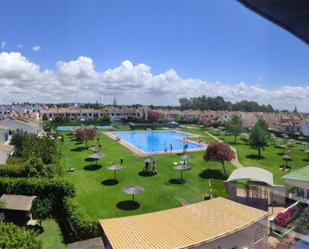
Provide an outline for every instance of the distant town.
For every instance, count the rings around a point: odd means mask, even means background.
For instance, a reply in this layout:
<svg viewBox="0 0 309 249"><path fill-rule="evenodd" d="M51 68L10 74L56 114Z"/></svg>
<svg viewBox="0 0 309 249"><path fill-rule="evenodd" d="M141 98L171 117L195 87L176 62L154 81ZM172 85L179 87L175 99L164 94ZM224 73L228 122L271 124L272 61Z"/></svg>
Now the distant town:
<svg viewBox="0 0 309 249"><path fill-rule="evenodd" d="M112 121L135 122L139 123L144 122L149 122L147 114L151 112L157 114L156 122L164 122L173 121L181 123L192 123L201 124L207 122L220 125L234 115L238 115L242 119L244 128L250 129L259 118L263 118L271 131L298 135L309 136L309 114L305 113L298 113L296 105L293 112L288 112L287 110L279 111L275 111L271 105L260 105L255 102L243 101L232 104L229 102L225 102L223 98L219 97L215 98L207 98L204 96L200 98L185 99L185 98L179 100L181 106L172 106L134 105L118 105L115 98L114 103L110 105L102 105L98 103L89 104L77 103L47 104L38 104L26 103L6 105L0 105L0 120L7 119L11 119L39 121L46 120L54 121L65 120L87 121L94 120L108 123Z"/></svg>

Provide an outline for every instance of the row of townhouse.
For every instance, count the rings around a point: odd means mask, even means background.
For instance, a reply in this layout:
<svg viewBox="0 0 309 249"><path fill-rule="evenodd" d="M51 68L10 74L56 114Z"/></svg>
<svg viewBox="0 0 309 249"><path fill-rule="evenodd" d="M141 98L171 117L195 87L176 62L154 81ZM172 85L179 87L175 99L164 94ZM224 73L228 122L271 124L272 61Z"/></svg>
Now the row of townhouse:
<svg viewBox="0 0 309 249"><path fill-rule="evenodd" d="M292 133L303 133L304 135L308 135L308 130L309 122L305 123L306 117L304 114L292 114L274 113L252 112L226 111L179 110L173 109L155 109L156 112L160 113L161 119L172 120L183 118L208 119L213 121L218 120L227 120L233 115L238 115L242 118L244 127L247 128L251 128L259 118L265 119L270 129L281 132ZM73 119L97 119L101 118L105 115L109 115L111 120L116 120L132 118L147 118L147 113L151 109L147 106L134 108L129 106L109 106L103 109L84 109L76 107L70 108L58 108L42 109L40 112L40 116L46 115L51 121L58 117Z"/></svg>
<svg viewBox="0 0 309 249"><path fill-rule="evenodd" d="M102 117L103 117L104 113L102 110L98 109L91 109L71 108L51 108L49 109L43 109L41 112L41 117L46 116L48 119L53 120L57 118L77 119L98 119Z"/></svg>
<svg viewBox="0 0 309 249"><path fill-rule="evenodd" d="M118 120L132 118L141 118L145 117L146 107L140 107L136 108L128 106L117 107L111 106L109 108L108 106L105 110L109 115L112 121L113 120Z"/></svg>
<svg viewBox="0 0 309 249"><path fill-rule="evenodd" d="M171 120L181 118L193 118L215 120L226 120L233 115L237 115L241 117L245 128L251 128L259 118L263 118L266 122L270 129L281 132L292 133L298 133L300 132L307 136L309 132L309 118L306 122L306 116L303 114L291 114L275 113L253 112L225 111L212 111L190 110L183 110L185 111L177 110L171 110L159 109L158 111L163 119L169 119Z"/></svg>
<svg viewBox="0 0 309 249"><path fill-rule="evenodd" d="M99 119L105 116L105 115L109 115L111 120L118 120L131 117L134 118L141 118L143 115L143 111L141 108L121 107L108 107L104 109L94 109L72 108L55 108L45 109L41 111L42 118L44 115L51 120L53 120L60 117L70 119L82 119L86 120L93 119Z"/></svg>

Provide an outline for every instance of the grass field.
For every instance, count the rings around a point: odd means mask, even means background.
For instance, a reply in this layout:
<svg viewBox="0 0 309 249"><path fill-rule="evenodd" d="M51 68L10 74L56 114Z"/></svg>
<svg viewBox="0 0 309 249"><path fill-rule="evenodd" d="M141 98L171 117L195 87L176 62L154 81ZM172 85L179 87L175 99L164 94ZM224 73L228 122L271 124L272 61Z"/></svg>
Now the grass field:
<svg viewBox="0 0 309 249"><path fill-rule="evenodd" d="M106 156L97 162L102 167L96 170L88 170L84 168L90 163L84 159L92 152L85 148L85 144L76 144L75 140L65 131L65 140L62 150L62 165L66 168L71 167L75 167L77 171L68 173L64 176L74 183L77 191L77 199L91 217L96 219L101 218L124 216L154 211L175 207L179 207L183 203L194 203L202 200L205 195L209 194L209 185L208 177L212 178L211 181L213 195L218 196L226 196L226 194L221 177L221 164L214 162L205 162L203 159L203 152L194 152L190 153L191 157L189 161L191 169L184 172L185 184L173 184L168 181L173 178L179 178L180 172L174 170L172 166L174 161L178 161L182 159L180 156L173 154L166 154L153 156L157 162L158 175L148 177L143 177L138 174L142 169L144 165L144 159L134 154L121 145L109 138L103 134L100 135L101 139L102 151ZM146 190L143 194L136 196L136 200L140 203L140 207L136 210L131 211L119 209L117 205L120 201L128 200L132 197L122 192L123 187L131 183L143 186ZM106 169L106 166L119 162L120 158L124 158L124 170L117 172L117 177L119 184L112 186L103 185L102 181L113 178L113 172ZM205 133L199 129L184 129L184 131L205 135ZM229 164L227 168L230 173L233 169L233 167ZM212 141L206 135L205 140ZM200 175L205 170L204 174Z"/></svg>
<svg viewBox="0 0 309 249"><path fill-rule="evenodd" d="M230 135L224 135L219 137L221 139L235 147L237 149L239 161L245 166L254 166L263 168L270 171L274 174L274 180L276 184L283 184L282 176L288 173L292 170L295 170L303 167L309 164L308 156L302 149L303 145L295 143L294 141L294 145L291 149L291 154L292 160L288 163L291 168L289 171L285 172L281 171L278 167L284 164L282 157L284 150L280 148L276 148L276 143L274 140L270 140L268 145L262 151L262 158L257 157L257 149L253 148L239 137L238 136L237 143L238 144L234 144L234 137ZM214 133L214 129L208 129L209 132Z"/></svg>
<svg viewBox="0 0 309 249"><path fill-rule="evenodd" d="M63 236L60 228L57 222L53 219L47 219L42 222L43 229L44 231L40 236L43 242L43 249L65 249L66 247L64 242L63 241Z"/></svg>

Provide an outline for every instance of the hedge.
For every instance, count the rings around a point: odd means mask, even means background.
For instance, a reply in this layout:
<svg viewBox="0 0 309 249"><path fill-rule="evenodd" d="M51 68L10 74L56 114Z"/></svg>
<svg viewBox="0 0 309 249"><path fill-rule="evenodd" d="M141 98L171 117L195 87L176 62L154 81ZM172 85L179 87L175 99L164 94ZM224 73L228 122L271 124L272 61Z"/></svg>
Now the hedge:
<svg viewBox="0 0 309 249"><path fill-rule="evenodd" d="M150 123L129 123L130 129L134 130L135 129L149 129L147 128L153 129L153 130L162 128L167 127L168 127L168 124L164 123L152 123L154 124Z"/></svg>
<svg viewBox="0 0 309 249"><path fill-rule="evenodd" d="M0 248L15 249L41 249L42 247L42 243L41 239L37 237L37 236L38 235L31 231L28 231L15 225L11 223L7 223L3 222L0 221Z"/></svg>
<svg viewBox="0 0 309 249"><path fill-rule="evenodd" d="M53 205L53 212L58 216L64 214L70 221L80 238L85 239L94 237L100 234L99 226L98 222L91 219L77 203L75 197L74 199L75 193L74 186L65 180L56 178L10 178L2 177L0 180L0 194L36 195L39 199L48 199L52 201Z"/></svg>
<svg viewBox="0 0 309 249"><path fill-rule="evenodd" d="M73 197L75 194L74 186L70 183L62 179L54 178L8 178L4 177L0 179L0 194L10 194L31 195L35 195L41 198L47 198L53 201L53 211L59 212L62 208L62 204L65 197Z"/></svg>
<svg viewBox="0 0 309 249"><path fill-rule="evenodd" d="M99 236L100 233L99 226L98 222L91 219L77 203L75 198L71 198L69 197L64 199L64 210L67 217L78 234L79 238L86 239L94 237Z"/></svg>

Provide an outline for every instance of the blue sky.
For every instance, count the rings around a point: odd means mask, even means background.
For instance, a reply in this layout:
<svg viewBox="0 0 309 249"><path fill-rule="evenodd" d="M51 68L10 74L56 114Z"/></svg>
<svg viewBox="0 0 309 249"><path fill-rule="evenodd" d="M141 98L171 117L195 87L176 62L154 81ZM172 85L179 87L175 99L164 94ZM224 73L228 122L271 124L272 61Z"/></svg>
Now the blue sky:
<svg viewBox="0 0 309 249"><path fill-rule="evenodd" d="M32 63L40 66L41 70L49 69L57 71L56 62L61 61L70 61L75 60L81 55L92 59L96 71L102 72L110 68L116 68L125 60L131 61L135 65L141 63L151 66L151 73L155 75L160 74L170 69L177 71L177 75L183 79L189 78L203 80L209 82L221 82L232 85L243 81L248 85L255 85L268 90L275 90L283 86L290 86L307 87L309 80L308 68L309 62L309 51L308 46L284 30L252 12L234 0L117 0L105 1L99 0L81 1L77 0L67 1L31 1L1 0L0 29L0 42L6 42L1 51L7 52L18 51ZM40 46L40 50L36 52L32 51L32 46ZM22 44L22 48L17 48L16 44Z"/></svg>

